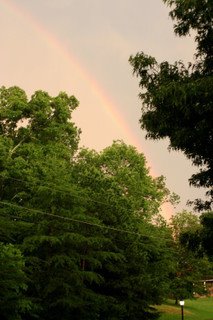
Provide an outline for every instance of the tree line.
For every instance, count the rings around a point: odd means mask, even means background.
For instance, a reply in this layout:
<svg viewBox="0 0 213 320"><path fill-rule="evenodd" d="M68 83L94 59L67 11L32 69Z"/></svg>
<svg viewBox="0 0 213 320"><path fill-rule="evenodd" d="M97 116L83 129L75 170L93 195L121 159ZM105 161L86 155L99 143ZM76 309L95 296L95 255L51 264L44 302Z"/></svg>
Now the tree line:
<svg viewBox="0 0 213 320"><path fill-rule="evenodd" d="M80 131L72 120L72 113L78 106L78 99L63 92L54 97L43 91L37 91L29 98L20 87L0 88L0 315L3 320L63 319L100 320L127 319L157 319L159 314L154 306L169 297L176 299L193 297L194 293L203 294L204 289L200 280L212 272L213 251L212 228L213 214L211 210L212 200L212 89L212 24L212 2L206 0L192 1L164 0L172 8L170 15L176 22L175 31L179 36L186 35L192 29L197 32L197 44L196 63L186 66L181 61L172 65L167 62L159 63L152 57L141 52L129 58L134 72L140 79L140 86L143 90L140 96L143 102L141 126L147 130L147 137L157 139L169 137L171 148L183 151L188 158L202 169L189 180L194 185L207 187L208 200L195 200L195 208L204 210L199 219L195 214L184 211L172 217L169 225L162 217L160 211L162 203L175 199L166 188L164 177L152 178L147 168L145 157L132 146L128 146L122 141L117 141L100 152L79 147Z"/></svg>
<svg viewBox="0 0 213 320"><path fill-rule="evenodd" d="M119 140L99 153L93 150L78 148L79 131L71 119L72 112L79 103L73 96L69 97L66 93L61 93L56 97L49 96L46 92L38 91L28 100L25 92L17 87L6 88L2 87L0 91L0 122L1 126L0 147L0 163L1 169L0 180L1 196L0 200L1 292L0 313L2 319L99 319L155 319L158 315L153 305L162 303L163 299L169 295L179 298L181 294L188 296L192 294L192 287L208 264L202 250L194 254L189 245L180 245L179 234L183 235L184 227L173 235L176 229L169 227L159 213L161 204L171 199L163 177L154 178L150 176L144 155L137 152L135 148ZM201 226L197 220L195 233Z"/></svg>

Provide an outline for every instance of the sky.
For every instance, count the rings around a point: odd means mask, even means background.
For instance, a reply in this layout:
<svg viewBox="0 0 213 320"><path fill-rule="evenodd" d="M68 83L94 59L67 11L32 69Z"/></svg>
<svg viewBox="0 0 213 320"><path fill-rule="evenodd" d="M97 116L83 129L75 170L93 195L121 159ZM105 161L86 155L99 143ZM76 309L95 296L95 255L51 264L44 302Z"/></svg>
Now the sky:
<svg viewBox="0 0 213 320"><path fill-rule="evenodd" d="M173 213L185 209L187 200L202 196L204 191L189 186L188 179L196 170L181 152L168 151L168 141L151 141L145 139L145 132L141 130L139 122L141 111L141 102L138 97L139 92L138 81L132 74L132 69L128 61L129 56L141 51L155 57L159 62L167 60L172 63L177 60L181 60L185 62L192 61L195 48L193 37L181 38L176 37L173 32L173 23L168 15L169 10L161 0L0 0L0 41L1 45L0 74L0 85L8 87L16 85L25 90L29 97L37 90L47 91L51 95L56 95L61 91L65 91L70 95L74 95L80 101L79 108L73 113L73 120L82 131L81 138L81 145L99 151L112 144L113 140L121 139L128 144L134 145L138 151L145 155L150 172L154 176L165 175L167 187L180 196L181 202L175 209L170 206L164 206L163 215L168 218Z"/></svg>

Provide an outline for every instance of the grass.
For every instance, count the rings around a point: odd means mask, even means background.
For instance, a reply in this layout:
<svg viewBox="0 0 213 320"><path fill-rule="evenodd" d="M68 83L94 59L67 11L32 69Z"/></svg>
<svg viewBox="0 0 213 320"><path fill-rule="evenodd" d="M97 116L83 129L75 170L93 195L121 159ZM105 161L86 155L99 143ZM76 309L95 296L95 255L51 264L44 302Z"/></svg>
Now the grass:
<svg viewBox="0 0 213 320"><path fill-rule="evenodd" d="M202 298L191 300L187 300L185 301L184 310L184 320L213 320L213 297L205 297L207 298ZM157 307L157 308L162 314L159 320L180 320L181 318L181 308L179 305L175 307L174 301L168 299L167 303Z"/></svg>

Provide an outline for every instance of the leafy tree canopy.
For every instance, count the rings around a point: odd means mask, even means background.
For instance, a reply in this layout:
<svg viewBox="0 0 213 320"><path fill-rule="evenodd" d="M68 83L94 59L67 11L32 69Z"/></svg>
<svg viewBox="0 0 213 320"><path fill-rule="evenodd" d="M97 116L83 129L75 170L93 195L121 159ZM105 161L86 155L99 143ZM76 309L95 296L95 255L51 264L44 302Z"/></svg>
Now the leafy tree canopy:
<svg viewBox="0 0 213 320"><path fill-rule="evenodd" d="M21 314L23 314L29 309L31 309L31 305L30 300L25 296L25 292L27 288L27 280L26 276L24 272L24 259L19 249L17 249L14 245L10 244L4 244L0 241L0 305L0 316L2 320L21 320Z"/></svg>
<svg viewBox="0 0 213 320"><path fill-rule="evenodd" d="M190 63L187 65L180 61L171 64L166 61L159 63L152 57L142 52L130 57L129 61L133 68L133 72L140 79L139 85L143 91L139 95L143 103L142 110L142 115L140 121L141 127L147 131L147 138L156 139L160 139L169 138L170 143L169 148L176 150L180 150L185 154L187 158L191 159L193 164L199 167L201 171L191 176L190 183L196 187L207 187L207 201L195 200L197 210L210 209L213 201L213 160L212 156L213 144L213 128L212 124L213 114L213 90L212 58L213 50L212 46L213 24L213 5L212 1L204 0L180 0L163 1L173 8L169 14L176 22L175 31L178 35L184 36L194 29L196 34L197 50L195 63Z"/></svg>
<svg viewBox="0 0 213 320"><path fill-rule="evenodd" d="M196 231L201 229L200 221L198 216L190 212L187 212L186 210L182 210L184 211L177 213L171 217L170 221L170 225L172 229L174 238L176 239L180 239L182 233L183 234L189 231L196 232Z"/></svg>
<svg viewBox="0 0 213 320"><path fill-rule="evenodd" d="M180 36L185 36L191 32L192 30L196 32L195 39L197 45L197 49L196 56L202 61L205 73L212 73L213 63L212 65L213 53L213 4L211 0L163 0L168 6L172 8L170 12L170 17L176 21L174 28L175 33Z"/></svg>
<svg viewBox="0 0 213 320"><path fill-rule="evenodd" d="M207 254L212 262L213 262L213 213L212 211L210 212L206 212L201 215L201 224L203 228L202 227L201 235L201 239L202 245L206 254ZM213 271L212 272L213 274Z"/></svg>
<svg viewBox="0 0 213 320"><path fill-rule="evenodd" d="M112 145L99 153L85 149L81 150L74 162L74 180L78 181L78 185L86 189L94 201L88 201L89 212L92 213L101 220L103 224L114 228L107 235L114 245L114 250L119 251L125 259L125 264L122 259L112 266L108 263L102 266L101 274L105 276L105 281L99 290L112 297L105 309L100 313L104 317L110 315L118 318L122 316L126 319L137 319L141 315L145 320L154 317L154 312L149 308L149 304L160 303L162 298L168 291L168 278L172 253L167 249L171 244L171 233L163 226L159 227L151 225L151 220L158 212L161 204L169 195L162 178L154 180L149 174L145 164L145 159L143 155L138 153L134 147L128 146L121 141L115 141Z"/></svg>
<svg viewBox="0 0 213 320"><path fill-rule="evenodd" d="M26 320L39 319L56 320L60 318L89 320L102 319L155 319L158 313L150 306L161 302L168 290L169 272L171 268L172 254L168 248L172 242L171 234L164 223L152 224L152 218L158 213L162 202L169 198L169 193L165 186L164 178L153 179L147 170L144 156L131 147L122 142L115 142L100 153L86 149L78 150L79 132L72 120L72 111L79 105L75 98L62 92L54 98L44 91L37 91L29 100L23 90L17 87L7 88L1 87L0 92L0 170L0 240L4 249L10 249L12 258L14 253L18 253L17 273L14 273L14 282L20 294L14 296L14 305L18 305L23 295L26 302L31 301L25 307L17 309L17 316ZM3 301L9 299L7 288L13 294L9 281L2 292ZM0 272L7 274L6 263L1 265ZM21 277L24 270L23 287Z"/></svg>
<svg viewBox="0 0 213 320"><path fill-rule="evenodd" d="M202 235L203 229L198 217L190 212L182 211L173 216L172 215L170 226L174 239L174 245L173 249L175 253L174 256L174 269L171 274L170 293L177 303L179 299L192 298L196 292L196 294L202 294L206 293L204 289L203 284L200 280L205 278L211 270L211 265L202 247Z"/></svg>

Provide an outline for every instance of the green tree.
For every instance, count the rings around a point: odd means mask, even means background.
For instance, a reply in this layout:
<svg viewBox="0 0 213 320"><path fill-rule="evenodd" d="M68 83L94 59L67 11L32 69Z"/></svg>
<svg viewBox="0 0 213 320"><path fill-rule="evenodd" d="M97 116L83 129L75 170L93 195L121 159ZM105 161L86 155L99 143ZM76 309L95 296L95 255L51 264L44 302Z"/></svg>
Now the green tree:
<svg viewBox="0 0 213 320"><path fill-rule="evenodd" d="M28 101L23 90L14 87L9 89L1 88L1 126L2 130L1 141L1 149L5 152L1 153L1 206L0 211L2 219L10 228L2 237L6 239L14 238L14 242L18 242L26 260L26 272L29 279L27 293L33 303L34 309L28 317L46 319L70 318L71 313L73 319L84 318L89 309L91 318L95 319L94 312L99 300L97 296L93 291L88 289L86 284L92 282L100 283L102 279L92 268L102 260L96 258L101 250L103 256L104 249L107 245L100 233L95 230L90 231L88 227L72 220L85 220L98 224L97 219L84 214L85 195L71 179L71 159L77 149L79 132L71 121L71 113L78 104L74 97L68 97L65 93L61 93L56 97L50 97L46 92L38 91ZM83 263L86 257L91 259L91 269L85 271ZM90 256L85 250L85 246L91 252ZM109 251L106 256L111 257Z"/></svg>
<svg viewBox="0 0 213 320"><path fill-rule="evenodd" d="M196 294L200 294L205 293L202 281L212 268L205 254L201 244L202 225L201 225L198 217L190 212L183 211L172 216L170 225L174 239L174 248L173 246L174 253L174 270L171 274L170 294L175 298L176 302L180 299L192 298L196 292Z"/></svg>
<svg viewBox="0 0 213 320"><path fill-rule="evenodd" d="M56 97L49 96L46 92L38 91L29 99L21 88L13 87L7 89L3 87L0 91L0 123L1 127L0 144L0 164L1 168L0 181L0 198L1 241L5 243L14 243L20 248L25 260L25 270L28 280L27 296L31 302L31 310L24 315L24 319L79 319L85 320L96 319L155 319L158 313L150 306L155 303L160 303L168 288L171 253L167 248L172 243L171 234L164 224L152 224L153 219L157 216L162 202L169 198L169 193L165 186L163 178L153 179L146 168L145 158L132 147L118 141L100 153L88 150L78 150L79 131L73 123L71 116L78 103L74 97L61 93Z"/></svg>
<svg viewBox="0 0 213 320"><path fill-rule="evenodd" d="M170 231L162 224L157 226L152 224L152 220L157 214L163 200L168 197L168 191L165 187L162 179L153 179L148 173L143 155L138 153L134 147L128 146L120 141L116 141L109 147L98 153L94 151L84 150L80 152L76 161L76 174L75 178L82 187L87 189L93 200L89 204L89 213L94 212L103 223L111 228L107 233L113 245L114 250L122 255L123 259L112 264L108 262L102 265L100 272L105 280L98 290L108 297L108 302L100 312L101 318L106 319L137 319L141 317L145 319L152 319L158 315L149 306L161 302L163 297L168 293L169 272L171 267L172 253L168 249L172 241Z"/></svg>
<svg viewBox="0 0 213 320"><path fill-rule="evenodd" d="M188 0L190 1L182 0L163 0L163 2L173 9L170 12L170 17L177 22L174 26L175 33L180 36L185 36L189 34L192 29L196 34L195 39L197 47L196 57L200 59L196 62L200 63L203 68L203 71L208 75L212 75L212 70L213 66L212 62L213 56L213 28L212 24L213 20L213 5L211 0Z"/></svg>
<svg viewBox="0 0 213 320"><path fill-rule="evenodd" d="M212 261L213 251L212 253L213 237L213 216L212 212L206 212L202 213L199 217L192 213L188 212L184 210L172 217L171 222L171 227L173 231L173 235L175 239L179 239L179 241L182 245L186 247L191 251L198 257L202 257L207 255L210 261Z"/></svg>
<svg viewBox="0 0 213 320"><path fill-rule="evenodd" d="M201 170L190 178L190 183L196 187L203 187L207 188L206 195L209 197L204 201L198 199L194 202L198 211L203 209L210 210L213 200L213 161L212 157L213 143L213 131L212 127L213 109L213 98L212 94L213 76L213 65L212 61L213 53L213 5L212 1L202 0L163 0L172 8L170 15L176 22L175 29L175 33L180 36L185 36L192 30L196 33L195 40L197 44L196 59L194 64L190 63L187 65L180 61L171 64L166 61L159 63L152 57L142 52L130 57L129 61L133 68L133 72L140 80L139 85L142 90L140 97L143 103L142 110L142 115L140 121L141 127L147 131L147 138L158 139L169 138L170 143L169 148L176 150L180 150L185 154L187 158L191 159L193 164L199 167Z"/></svg>
<svg viewBox="0 0 213 320"><path fill-rule="evenodd" d="M17 320L22 319L22 315L27 311L31 309L31 304L29 299L27 299L25 294L27 287L27 281L26 276L24 272L24 259L19 249L17 249L14 245L10 244L4 244L0 242L0 318L3 320Z"/></svg>
<svg viewBox="0 0 213 320"><path fill-rule="evenodd" d="M201 234L200 234L202 246L204 250L204 251L208 256L211 262L212 261L213 263L213 212L206 212L202 214L200 218L202 227ZM213 274L213 271L212 272Z"/></svg>
<svg viewBox="0 0 213 320"><path fill-rule="evenodd" d="M181 235L186 233L189 232L193 232L195 233L201 229L201 226L200 221L198 215L193 214L192 212L187 212L186 210L182 210L184 211L177 213L171 217L170 221L170 225L172 229L174 239L180 239Z"/></svg>

